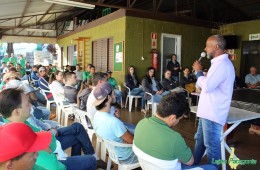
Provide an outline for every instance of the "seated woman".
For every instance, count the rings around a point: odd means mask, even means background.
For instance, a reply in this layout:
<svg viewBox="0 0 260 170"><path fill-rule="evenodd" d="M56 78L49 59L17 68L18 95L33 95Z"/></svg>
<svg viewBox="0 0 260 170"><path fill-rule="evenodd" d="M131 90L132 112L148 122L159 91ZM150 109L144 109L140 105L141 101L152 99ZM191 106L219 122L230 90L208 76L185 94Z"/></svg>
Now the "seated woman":
<svg viewBox="0 0 260 170"><path fill-rule="evenodd" d="M160 83L155 77L155 68L151 67L150 66L147 70L147 72L142 81L142 83L143 91L146 92L151 93L153 96L153 102L158 103L160 103L159 102L163 96L169 93L169 91L164 91L164 89ZM145 99L149 100L151 99L150 95L145 94Z"/></svg>
<svg viewBox="0 0 260 170"><path fill-rule="evenodd" d="M50 90L55 96L64 98L64 90L63 86L64 88L63 77L63 73L61 71L57 70L58 71L55 71L52 75L50 79L50 83L49 81L50 85L49 86Z"/></svg>
<svg viewBox="0 0 260 170"><path fill-rule="evenodd" d="M161 83L163 87L166 91L175 91L174 89L178 88L179 86L178 82L171 77L171 72L170 70L166 70L164 73L164 78ZM182 91L182 90L180 87L179 89ZM179 92L181 91L177 91L175 92Z"/></svg>
<svg viewBox="0 0 260 170"><path fill-rule="evenodd" d="M195 91L195 87L196 79L193 75L190 74L190 71L188 67L186 67L183 71L183 75L181 83L183 88L184 88L191 93Z"/></svg>
<svg viewBox="0 0 260 170"><path fill-rule="evenodd" d="M145 106L145 101L144 94L143 90L139 86L138 80L135 74L135 70L133 66L129 66L128 69L128 73L125 77L126 86L130 88L131 92L131 95L137 95L142 97L142 107L141 112L146 113Z"/></svg>

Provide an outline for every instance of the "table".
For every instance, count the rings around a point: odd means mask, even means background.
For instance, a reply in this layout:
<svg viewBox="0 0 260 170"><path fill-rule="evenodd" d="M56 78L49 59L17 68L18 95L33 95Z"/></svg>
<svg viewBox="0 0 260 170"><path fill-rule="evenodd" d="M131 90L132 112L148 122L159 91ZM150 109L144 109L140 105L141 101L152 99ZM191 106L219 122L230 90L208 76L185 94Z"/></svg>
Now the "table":
<svg viewBox="0 0 260 170"><path fill-rule="evenodd" d="M221 158L222 160L226 160L225 152L225 148L231 155L231 149L227 144L224 139L229 134L242 122L254 119L260 118L260 114L258 113L253 112L241 109L240 108L230 107L230 109L227 120L226 121L227 124L234 124L224 132L224 130L222 131L221 140L220 138L221 144ZM191 108L190 106L191 112L197 113L197 106L192 106ZM222 170L226 170L226 164L222 164ZM236 154L235 156L234 154L234 158L237 158Z"/></svg>

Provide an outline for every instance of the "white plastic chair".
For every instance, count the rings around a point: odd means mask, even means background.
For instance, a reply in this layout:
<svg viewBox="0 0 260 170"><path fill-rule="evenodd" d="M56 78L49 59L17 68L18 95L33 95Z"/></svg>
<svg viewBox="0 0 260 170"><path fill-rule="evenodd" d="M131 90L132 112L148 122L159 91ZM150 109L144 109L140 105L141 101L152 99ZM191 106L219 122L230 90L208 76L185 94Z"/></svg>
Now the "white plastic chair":
<svg viewBox="0 0 260 170"><path fill-rule="evenodd" d="M149 105L152 105L152 115L155 115L157 109L157 105L160 103L155 103L153 100L153 95L151 93L147 92L145 92L146 94L151 96L151 99L149 100L147 100L146 112L147 111L149 110Z"/></svg>
<svg viewBox="0 0 260 170"><path fill-rule="evenodd" d="M138 148L133 144L133 151L136 155L138 158L140 165L143 170L181 170L181 163L178 162L178 159L167 161L169 160L162 160L151 156L145 153L141 150ZM197 167L196 168L192 168L189 170L204 170L201 168Z"/></svg>
<svg viewBox="0 0 260 170"><path fill-rule="evenodd" d="M86 120L87 112L84 111L77 108L75 107L77 106L73 106L72 108L73 112L75 115L75 119L74 121L82 124L85 129L86 129L91 142L91 144L93 140L93 136L95 133L94 129L90 129L88 124ZM97 139L96 140L96 150L95 150L98 155L99 152L100 147L101 149L101 159L104 161L106 161L106 149L103 141L102 138L97 135L96 134Z"/></svg>
<svg viewBox="0 0 260 170"><path fill-rule="evenodd" d="M118 90L122 93L122 90L121 85L117 85ZM123 109L123 104L122 97L121 95L121 106Z"/></svg>
<svg viewBox="0 0 260 170"><path fill-rule="evenodd" d="M94 129L90 129L88 124L86 120L87 112L84 111L79 109L74 106L73 105L72 109L75 116L75 120L74 121L82 124L85 129L86 129L89 136L91 143L93 139L93 134L95 134L95 133Z"/></svg>
<svg viewBox="0 0 260 170"><path fill-rule="evenodd" d="M128 98L129 100L129 112L131 112L132 106L132 102L134 98L135 100L135 109L137 107L138 99L139 98L143 98L140 96L136 95L132 95L131 92L130 88L128 86L124 85L126 89L127 88L128 89L128 93L126 99L125 108L127 106Z"/></svg>
<svg viewBox="0 0 260 170"><path fill-rule="evenodd" d="M131 147L132 149L132 144L126 144L113 141L103 139L103 140L105 144L105 146L109 153L109 157L107 165L107 170L110 170L111 164L112 163L111 160L116 164L118 164L118 170L127 170L134 169L141 166L139 165L138 161L137 163L129 164L120 164L119 160L117 156L115 148L118 147Z"/></svg>
<svg viewBox="0 0 260 170"><path fill-rule="evenodd" d="M50 110L50 106L53 102L54 103L56 102L53 100L49 100L46 95L46 93L52 93L52 92L47 90L41 89L42 93L44 96L47 102L46 106L48 110Z"/></svg>

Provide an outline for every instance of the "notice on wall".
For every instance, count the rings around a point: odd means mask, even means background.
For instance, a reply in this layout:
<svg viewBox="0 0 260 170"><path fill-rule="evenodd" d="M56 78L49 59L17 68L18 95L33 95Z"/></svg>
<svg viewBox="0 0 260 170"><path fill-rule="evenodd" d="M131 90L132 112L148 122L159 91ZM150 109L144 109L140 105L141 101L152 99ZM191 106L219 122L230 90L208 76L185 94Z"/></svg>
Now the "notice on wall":
<svg viewBox="0 0 260 170"><path fill-rule="evenodd" d="M34 64L40 64L46 66L52 63L53 62L52 59L51 54L49 52L45 51L39 51L35 50L34 53Z"/></svg>
<svg viewBox="0 0 260 170"><path fill-rule="evenodd" d="M122 71L123 59L123 42L118 42L120 43L115 43L114 46L114 71Z"/></svg>

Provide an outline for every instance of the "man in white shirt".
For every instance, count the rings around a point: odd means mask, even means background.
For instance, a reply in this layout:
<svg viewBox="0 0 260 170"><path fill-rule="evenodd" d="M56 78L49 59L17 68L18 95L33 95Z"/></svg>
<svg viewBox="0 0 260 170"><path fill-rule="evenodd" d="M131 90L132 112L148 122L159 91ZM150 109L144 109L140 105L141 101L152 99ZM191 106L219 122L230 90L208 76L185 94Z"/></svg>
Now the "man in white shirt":
<svg viewBox="0 0 260 170"><path fill-rule="evenodd" d="M220 35L213 35L207 39L205 51L210 56L214 58L211 61L211 66L208 71L207 76L204 76L201 70L202 67L198 60L194 62L193 67L196 74L197 79L197 83L202 89L198 106L197 115L200 118L199 121L197 132L195 135L195 140L196 140L194 152L194 165L199 164L203 155L206 149L207 159L207 164L212 164L216 160L220 160L221 158L220 139L223 126L226 122L227 117L229 112L230 106L233 90L233 85L235 78L235 74L234 67L227 54L224 53L226 43L224 38ZM219 165L213 164L217 167Z"/></svg>

